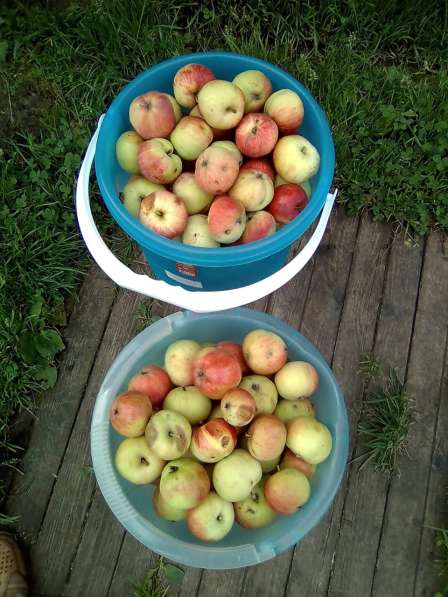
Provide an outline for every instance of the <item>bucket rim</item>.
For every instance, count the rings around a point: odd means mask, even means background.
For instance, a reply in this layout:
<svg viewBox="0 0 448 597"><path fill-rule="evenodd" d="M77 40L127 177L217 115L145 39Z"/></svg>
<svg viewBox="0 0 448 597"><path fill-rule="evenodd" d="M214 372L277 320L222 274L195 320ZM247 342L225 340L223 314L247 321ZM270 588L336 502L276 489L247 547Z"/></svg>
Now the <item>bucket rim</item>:
<svg viewBox="0 0 448 597"><path fill-rule="evenodd" d="M119 226L142 247L165 258L199 266L216 267L236 266L264 259L289 247L309 228L322 209L333 178L335 165L335 151L331 131L324 111L308 89L284 69L259 58L233 52L213 51L192 53L174 57L158 63L142 72L125 86L115 97L107 111L100 128L95 156L95 172L102 197L110 213ZM209 58L225 60L231 59L240 61L245 70L258 67L266 73L281 74L292 88L296 90L301 97L305 96L311 105L315 118L319 123L325 138L324 146L320 154L320 174L319 181L311 196L310 200L299 216L267 238L251 243L229 247L205 248L194 247L165 238L142 225L124 206L116 192L111 192L110 187L104 178L106 165L101 149L104 145L107 126L122 108L117 107L124 101L130 102L136 96L134 89L149 73L158 74L167 67L179 68L190 62Z"/></svg>

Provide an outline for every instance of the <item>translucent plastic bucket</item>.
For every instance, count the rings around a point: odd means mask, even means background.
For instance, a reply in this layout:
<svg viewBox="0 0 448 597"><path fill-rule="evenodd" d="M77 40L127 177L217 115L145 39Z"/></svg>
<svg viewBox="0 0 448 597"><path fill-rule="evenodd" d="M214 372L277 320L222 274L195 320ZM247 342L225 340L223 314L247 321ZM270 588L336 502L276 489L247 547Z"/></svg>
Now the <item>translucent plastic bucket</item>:
<svg viewBox="0 0 448 597"><path fill-rule="evenodd" d="M285 71L267 62L251 57L225 52L209 52L181 56L165 61L142 73L126 86L113 101L93 138L80 171L77 189L77 210L81 231L88 248L102 269L120 285L192 310L210 311L242 305L274 291L294 276L305 264L317 248L329 217L335 196L328 194L334 171L334 147L330 129L322 109L307 89ZM125 209L118 194L130 176L120 168L115 155L115 144L120 134L130 128L128 112L131 101L142 92L156 90L172 93L172 82L177 69L190 62L198 62L211 68L218 78L232 80L237 73L249 69L260 69L271 79L274 90L288 88L298 92L304 104L305 117L299 131L313 143L319 151L321 160L319 171L311 181L312 193L310 200L301 215L272 236L251 244L216 249L191 247L164 238L147 229ZM94 158L95 170L101 194L111 214L120 227L139 244L159 283L147 277L137 278L113 257L102 242L90 213L88 186L90 167ZM287 269L283 268L290 247L310 226L322 211L320 225L309 242L308 249L303 255L299 254ZM181 287L167 289L167 284ZM193 292L204 296L190 297Z"/></svg>
<svg viewBox="0 0 448 597"><path fill-rule="evenodd" d="M343 397L332 373L321 354L301 334L272 316L247 309L236 309L228 312L205 315L178 313L160 320L142 332L128 344L115 361L106 376L98 395L92 419L91 440L92 459L97 481L106 500L114 514L123 526L144 545L155 552L189 566L213 569L237 568L256 564L274 557L298 542L317 524L328 509L340 484L347 460L349 436L347 414ZM164 352L170 343L181 338L191 338L201 342L227 340L240 342L249 331L260 327L279 333L286 342L291 360L305 360L313 364L320 376L320 385L313 398L319 419L329 427L334 441L332 453L326 461L318 466L315 477L311 481L312 492L309 502L292 516L278 516L272 524L264 529L248 530L235 524L230 533L221 541L215 544L205 544L193 537L184 522L169 522L157 516L152 507L153 486L136 486L121 478L116 471L113 463L115 451L121 439L109 424L109 408L114 397L126 389L129 379L147 363L163 364Z"/></svg>

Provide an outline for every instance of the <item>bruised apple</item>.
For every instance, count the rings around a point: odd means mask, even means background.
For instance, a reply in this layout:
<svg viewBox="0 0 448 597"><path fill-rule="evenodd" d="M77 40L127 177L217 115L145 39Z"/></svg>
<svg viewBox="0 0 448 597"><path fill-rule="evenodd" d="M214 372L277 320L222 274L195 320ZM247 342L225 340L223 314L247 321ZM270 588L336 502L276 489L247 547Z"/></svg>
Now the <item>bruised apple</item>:
<svg viewBox="0 0 448 597"><path fill-rule="evenodd" d="M190 448L193 456L202 462L210 463L214 463L229 455L235 448L237 441L237 435L235 430L223 419L218 418L207 422L194 430Z"/></svg>
<svg viewBox="0 0 448 597"><path fill-rule="evenodd" d="M110 421L115 430L122 435L133 438L141 436L144 432L149 419L152 413L152 404L145 394L135 391L127 391L116 397L113 401L110 410Z"/></svg>
<svg viewBox="0 0 448 597"><path fill-rule="evenodd" d="M143 225L164 237L172 239L176 237L183 232L187 225L188 221L188 216L186 208L182 200L169 191L164 190L162 191L155 191L143 199L140 205L139 216L139 220Z"/></svg>
<svg viewBox="0 0 448 597"><path fill-rule="evenodd" d="M231 425L238 427L242 427L250 423L254 417L256 412L256 404L252 395L247 391L240 388L236 388L226 393L221 401L221 407L224 419Z"/></svg>
<svg viewBox="0 0 448 597"><path fill-rule="evenodd" d="M182 415L176 412L165 410L160 410L153 415L149 421L145 431L145 436L149 447L162 459L167 461L181 457L188 449L190 443L192 430L189 421Z"/></svg>
<svg viewBox="0 0 448 597"><path fill-rule="evenodd" d="M238 386L241 380L241 369L237 360L234 356L223 350L218 348L209 350L206 354L195 359L193 366L193 374L194 384L208 397L214 399L221 399L226 392Z"/></svg>
<svg viewBox="0 0 448 597"><path fill-rule="evenodd" d="M254 398L256 405L256 414L272 414L276 408L278 397L276 386L268 377L259 375L251 375L243 377L239 387L248 391Z"/></svg>

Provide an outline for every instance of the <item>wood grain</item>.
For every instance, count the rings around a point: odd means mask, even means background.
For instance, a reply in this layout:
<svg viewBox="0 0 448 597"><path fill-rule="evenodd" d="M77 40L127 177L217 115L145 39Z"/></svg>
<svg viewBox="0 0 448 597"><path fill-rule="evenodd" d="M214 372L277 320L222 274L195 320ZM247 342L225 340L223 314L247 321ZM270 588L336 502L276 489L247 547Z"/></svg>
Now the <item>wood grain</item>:
<svg viewBox="0 0 448 597"><path fill-rule="evenodd" d="M329 595L340 595L349 594L355 597L369 595L371 589L389 484L388 475L375 471L372 465L362 467L362 459L354 462L350 471L341 525L336 547L335 559L329 589ZM393 241L387 269L386 280L373 351L386 368L395 367L401 379L405 377L414 319L414 315L419 287L422 258L422 246L408 248L404 242L404 237L400 233ZM361 445L355 450L358 458L365 450Z"/></svg>
<svg viewBox="0 0 448 597"><path fill-rule="evenodd" d="M380 597L391 594L397 597L407 597L413 594L415 574L419 555L420 535L424 519L425 502L432 457L434 436L439 408L447 332L448 314L448 261L443 253L440 233L433 232L427 240L422 277L409 362L407 385L409 393L415 398L418 417L409 434L408 449L409 457L403 456L400 460L401 476L392 478L373 587L373 595Z"/></svg>

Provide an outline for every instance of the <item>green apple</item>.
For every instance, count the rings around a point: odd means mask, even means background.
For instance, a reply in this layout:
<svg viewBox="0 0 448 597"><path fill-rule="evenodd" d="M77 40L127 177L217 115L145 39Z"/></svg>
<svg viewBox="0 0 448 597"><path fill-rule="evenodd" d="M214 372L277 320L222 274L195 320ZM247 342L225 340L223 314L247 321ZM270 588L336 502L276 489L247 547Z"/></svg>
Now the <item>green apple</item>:
<svg viewBox="0 0 448 597"><path fill-rule="evenodd" d="M203 211L210 205L214 197L212 193L207 192L200 187L193 173L185 172L180 175L173 184L173 192L175 195L183 200L189 215L193 215Z"/></svg>
<svg viewBox="0 0 448 597"><path fill-rule="evenodd" d="M233 198L240 201L248 212L258 211L263 209L272 201L274 194L274 186L270 177L262 171L247 169L242 169L239 174L233 185L229 191L229 195Z"/></svg>
<svg viewBox="0 0 448 597"><path fill-rule="evenodd" d="M257 410L257 414L272 414L276 408L278 397L276 386L268 377L260 375L251 375L243 377L239 387L248 391L253 397L256 403Z"/></svg>
<svg viewBox="0 0 448 597"><path fill-rule="evenodd" d="M275 92L268 98L264 106L264 112L270 116L276 123L279 129L283 133L290 133L296 130L302 123L304 116L304 107L301 99L297 93L289 89L283 89Z"/></svg>
<svg viewBox="0 0 448 597"><path fill-rule="evenodd" d="M144 436L135 438L128 438L122 441L118 447L115 456L115 466L122 477L131 482L138 485L151 483L157 479L162 472L165 462L157 453L148 446Z"/></svg>
<svg viewBox="0 0 448 597"><path fill-rule="evenodd" d="M280 456L277 457L270 460L262 461L260 461L260 463L262 468L263 474L269 473L275 470L279 464L280 460Z"/></svg>
<svg viewBox="0 0 448 597"><path fill-rule="evenodd" d="M215 248L220 246L218 242L214 240L210 233L207 216L202 214L196 214L189 217L187 224L182 236L182 242L187 245L206 248Z"/></svg>
<svg viewBox="0 0 448 597"><path fill-rule="evenodd" d="M211 400L200 392L195 386L183 386L172 389L165 398L163 404L163 409L173 411L182 414L192 425L197 424L206 419L210 414L212 407Z"/></svg>
<svg viewBox="0 0 448 597"><path fill-rule="evenodd" d="M118 139L116 145L116 156L120 166L127 172L134 174L139 174L140 172L137 161L138 149L143 140L141 136L134 131L127 131L122 133Z"/></svg>
<svg viewBox="0 0 448 597"><path fill-rule="evenodd" d="M319 384L319 377L315 368L309 363L302 361L290 361L283 366L275 375L275 384L281 397L288 400L297 400L301 398L306 398L312 395L316 390Z"/></svg>
<svg viewBox="0 0 448 597"><path fill-rule="evenodd" d="M235 502L234 507L236 521L242 526L246 528L262 528L269 525L275 519L276 514L269 505L264 496L264 489L267 478L263 478L257 485L253 487L248 497L241 501Z"/></svg>
<svg viewBox="0 0 448 597"><path fill-rule="evenodd" d="M210 490L210 481L206 470L202 464L193 459L185 458L181 458L176 460L171 461L165 465L162 472L159 486L161 495L168 505L177 509L189 509L198 505L208 494Z"/></svg>
<svg viewBox="0 0 448 597"><path fill-rule="evenodd" d="M187 510L175 508L171 506L165 501L160 492L159 486L157 487L153 494L153 503L154 509L159 516L165 519L170 521L177 522L185 519L187 515Z"/></svg>
<svg viewBox="0 0 448 597"><path fill-rule="evenodd" d="M201 118L193 116L184 116L179 122L171 133L170 138L175 150L180 157L186 160L193 160L197 159L201 152L205 150L210 145L213 140L213 132L209 125Z"/></svg>
<svg viewBox="0 0 448 597"><path fill-rule="evenodd" d="M192 534L203 541L213 542L218 541L225 537L230 531L233 525L234 519L234 510L232 504L222 498L214 492L210 492L206 498L196 507L188 511L187 516L187 525Z"/></svg>
<svg viewBox="0 0 448 597"><path fill-rule="evenodd" d="M290 420L298 416L308 416L315 417L315 412L314 406L310 399L293 400L295 401L282 399L278 403L274 413L282 422L286 424Z"/></svg>
<svg viewBox="0 0 448 597"><path fill-rule="evenodd" d="M241 449L236 449L230 455L216 463L213 470L213 484L216 491L223 499L232 502L240 501L249 496L251 490L260 480L262 476L262 471L260 463L247 452Z"/></svg>
<svg viewBox="0 0 448 597"><path fill-rule="evenodd" d="M300 184L311 178L318 172L320 164L320 157L316 148L306 139L300 135L289 135L279 139L274 149L273 156L274 166L279 175L290 183Z"/></svg>
<svg viewBox="0 0 448 597"><path fill-rule="evenodd" d="M122 190L123 203L130 213L136 217L138 217L141 201L150 194L155 191L165 190L165 186L154 183L141 176L137 176L135 177L131 177Z"/></svg>
<svg viewBox="0 0 448 597"><path fill-rule="evenodd" d="M213 80L206 83L200 90L197 96L197 101L200 112L207 123L212 127L219 129L232 129L239 123L244 113L244 96L241 90L235 85L228 81L222 80Z"/></svg>
<svg viewBox="0 0 448 597"><path fill-rule="evenodd" d="M186 339L182 339L170 344L165 353L165 368L174 385L179 386L186 386L193 385L193 363L201 347L198 342Z"/></svg>
<svg viewBox="0 0 448 597"><path fill-rule="evenodd" d="M332 448L332 435L327 427L312 417L306 416L300 416L287 422L287 434L286 445L294 454L311 464L318 464L324 461L330 455Z"/></svg>
<svg viewBox="0 0 448 597"><path fill-rule="evenodd" d="M240 88L243 93L245 102L245 113L252 112L259 112L263 107L267 99L272 94L272 86L270 81L261 71L255 70L248 70L238 74L234 79L232 83Z"/></svg>
<svg viewBox="0 0 448 597"><path fill-rule="evenodd" d="M164 460L172 460L181 457L188 449L190 444L192 431L189 421L181 414L167 410L161 410L153 414L147 425L145 433L146 439L149 446L158 456Z"/></svg>

